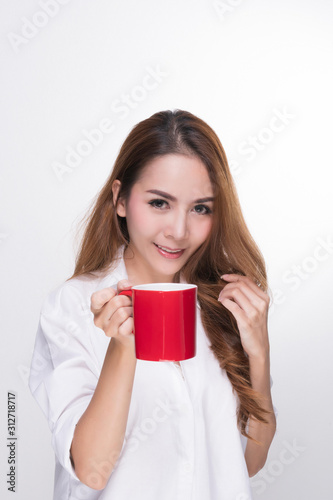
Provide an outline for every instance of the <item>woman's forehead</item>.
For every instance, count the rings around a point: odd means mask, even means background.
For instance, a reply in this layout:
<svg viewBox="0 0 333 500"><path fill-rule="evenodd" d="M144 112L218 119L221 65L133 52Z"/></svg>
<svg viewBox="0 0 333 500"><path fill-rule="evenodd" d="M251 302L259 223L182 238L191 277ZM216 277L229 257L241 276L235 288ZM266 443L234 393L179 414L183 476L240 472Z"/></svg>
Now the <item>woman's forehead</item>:
<svg viewBox="0 0 333 500"><path fill-rule="evenodd" d="M138 180L138 185L143 189L154 189L162 191L183 192L192 192L201 196L209 197L213 195L213 188L206 167L198 157L181 155L166 155L153 159L144 167Z"/></svg>

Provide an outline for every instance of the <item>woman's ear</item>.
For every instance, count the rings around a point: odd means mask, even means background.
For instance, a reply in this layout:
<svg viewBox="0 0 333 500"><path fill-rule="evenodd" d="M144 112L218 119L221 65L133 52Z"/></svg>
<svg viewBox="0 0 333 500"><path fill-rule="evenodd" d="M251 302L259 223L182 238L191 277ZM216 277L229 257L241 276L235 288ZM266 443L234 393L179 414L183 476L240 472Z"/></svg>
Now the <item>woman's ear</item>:
<svg viewBox="0 0 333 500"><path fill-rule="evenodd" d="M113 198L113 203L115 207L116 205L116 210L117 214L121 217L126 217L126 208L124 200L122 198L118 199L117 203L117 199L121 186L121 182L117 179L113 182L112 186Z"/></svg>

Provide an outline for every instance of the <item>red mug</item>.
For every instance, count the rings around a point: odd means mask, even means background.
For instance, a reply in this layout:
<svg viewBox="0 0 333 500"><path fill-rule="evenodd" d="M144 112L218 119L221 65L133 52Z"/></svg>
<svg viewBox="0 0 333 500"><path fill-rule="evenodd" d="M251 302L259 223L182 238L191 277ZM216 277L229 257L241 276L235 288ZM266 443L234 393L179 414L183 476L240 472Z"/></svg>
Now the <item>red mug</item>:
<svg viewBox="0 0 333 500"><path fill-rule="evenodd" d="M193 358L196 353L196 316L197 286L192 284L172 283L154 283L134 286L129 290L124 290L118 293L132 297L134 323L135 347L137 359L153 361L179 361Z"/></svg>

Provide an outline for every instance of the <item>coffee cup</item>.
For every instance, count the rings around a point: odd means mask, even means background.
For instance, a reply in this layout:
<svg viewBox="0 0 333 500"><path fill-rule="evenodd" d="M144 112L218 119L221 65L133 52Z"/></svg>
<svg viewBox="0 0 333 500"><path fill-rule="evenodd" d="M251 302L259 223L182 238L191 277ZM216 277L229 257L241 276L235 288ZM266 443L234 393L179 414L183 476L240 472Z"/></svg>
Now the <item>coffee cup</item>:
<svg viewBox="0 0 333 500"><path fill-rule="evenodd" d="M124 290L118 293L132 297L135 343L136 355L137 359L153 361L180 361L192 358L196 355L196 316L197 286L192 284L172 283L153 283L134 286L129 290Z"/></svg>

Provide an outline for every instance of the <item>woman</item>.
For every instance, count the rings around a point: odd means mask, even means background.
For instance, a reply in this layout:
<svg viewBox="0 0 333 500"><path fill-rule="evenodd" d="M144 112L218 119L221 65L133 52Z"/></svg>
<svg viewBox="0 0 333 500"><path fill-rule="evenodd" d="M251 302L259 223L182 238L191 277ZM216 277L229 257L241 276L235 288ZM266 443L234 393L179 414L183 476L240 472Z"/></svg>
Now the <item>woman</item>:
<svg viewBox="0 0 333 500"><path fill-rule="evenodd" d="M56 457L55 499L180 499L243 500L251 498L249 479L263 467L276 429L276 422L270 390L269 347L267 320L269 301L264 260L245 224L223 148L216 134L204 121L184 110L158 112L133 128L121 148L111 174L86 221L86 227L73 276L49 295L43 305L30 376L30 389L49 420ZM197 353L195 357L181 362L148 362L135 359L131 297L116 294L135 285L153 282L186 282L198 285L197 324Z"/></svg>

